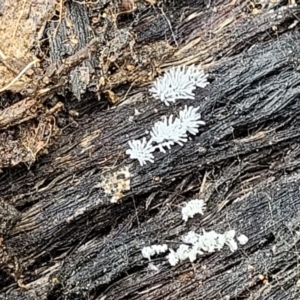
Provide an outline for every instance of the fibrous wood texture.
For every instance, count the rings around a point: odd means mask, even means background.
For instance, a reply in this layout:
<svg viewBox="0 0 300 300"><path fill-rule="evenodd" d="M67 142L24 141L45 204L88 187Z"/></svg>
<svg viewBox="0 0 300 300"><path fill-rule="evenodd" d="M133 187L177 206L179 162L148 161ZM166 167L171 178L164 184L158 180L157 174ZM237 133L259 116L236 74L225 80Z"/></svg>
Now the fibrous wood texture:
<svg viewBox="0 0 300 300"><path fill-rule="evenodd" d="M299 299L299 268L300 172L300 118L300 35L298 31L299 9L294 1L137 1L134 12L125 13L112 1L81 3L70 1L62 4L60 26L44 25L48 35L49 60L44 62L43 79L34 94L18 95L3 94L1 99L0 126L1 151L0 200L0 299L271 299ZM202 118L206 123L195 136L182 147L174 146L168 154L155 153L155 163L142 167L125 154L128 140L140 138L163 116L173 114L186 103L200 107ZM191 229L200 233L202 229L220 232L231 229L248 236L249 242L232 254L228 249L199 257L193 265L187 261L171 268L164 256L156 257L153 262L159 270L149 270L149 262L141 256L142 246L164 243L175 248L182 235ZM168 108L152 98L148 92L149 84L155 75L171 66L192 63L201 64L209 75L210 84L206 89L196 89L196 100L180 101ZM206 200L207 208L204 216L197 216L186 223L181 220L180 205L195 196ZM89 40L87 27L95 35ZM63 43L65 39L75 47L68 47ZM36 107L30 114L25 106Z"/></svg>

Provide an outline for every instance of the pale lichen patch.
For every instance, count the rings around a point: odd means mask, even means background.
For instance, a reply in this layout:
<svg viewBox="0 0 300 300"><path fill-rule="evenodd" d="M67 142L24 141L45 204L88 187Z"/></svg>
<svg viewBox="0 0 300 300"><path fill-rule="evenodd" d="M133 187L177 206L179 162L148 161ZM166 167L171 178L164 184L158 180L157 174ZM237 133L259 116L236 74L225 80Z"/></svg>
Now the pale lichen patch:
<svg viewBox="0 0 300 300"><path fill-rule="evenodd" d="M111 202L112 203L117 203L122 199L124 195L123 193L126 191L130 190L130 175L129 168L125 167L113 172L103 175L101 178L101 182L95 187L101 188L104 190L105 194L112 198L110 200Z"/></svg>

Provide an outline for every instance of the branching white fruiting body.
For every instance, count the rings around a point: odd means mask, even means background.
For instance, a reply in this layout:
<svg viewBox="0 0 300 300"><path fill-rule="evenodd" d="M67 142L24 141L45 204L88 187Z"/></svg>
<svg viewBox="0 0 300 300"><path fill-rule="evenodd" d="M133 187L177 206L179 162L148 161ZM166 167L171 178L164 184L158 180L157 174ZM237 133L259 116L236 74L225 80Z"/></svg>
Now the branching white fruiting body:
<svg viewBox="0 0 300 300"><path fill-rule="evenodd" d="M169 253L166 257L171 265L174 266L180 262L189 259L191 263L196 260L198 255L202 255L206 253L213 253L222 249L226 244L233 253L239 248L234 238L236 233L235 230L230 230L222 234L216 232L212 230L207 232L204 229L202 234L198 234L192 231L188 232L186 236L182 237L182 242L176 251L169 247L165 244L161 245L154 245L142 248L142 255L150 261L152 256L157 254L164 253L169 249ZM244 241L248 241L248 237L244 236Z"/></svg>
<svg viewBox="0 0 300 300"><path fill-rule="evenodd" d="M150 133L151 137L150 140L146 141L145 137L141 140L135 140L129 141L129 149L125 152L133 159L137 159L142 167L147 162L154 162L153 152L157 149L162 152L166 153L165 147L170 150L175 143L181 146L187 141L188 133L195 135L198 133L198 127L206 124L202 120L197 108L190 106L189 107L185 106L185 108L179 112L179 117L175 119L173 115L163 118L163 120L155 123ZM208 84L207 77L202 69L194 65L188 67L184 66L177 67L173 67L162 76L156 79L150 90L154 98L159 99L169 107L170 102L174 102L178 99L194 99L195 97L193 90L197 87L203 88Z"/></svg>
<svg viewBox="0 0 300 300"><path fill-rule="evenodd" d="M187 218L192 218L195 216L193 215L199 214L203 215L204 214L203 210L205 209L205 203L203 200L199 199L193 199L189 201L185 203L185 204L182 208L182 218L185 222L189 219Z"/></svg>
<svg viewBox="0 0 300 300"><path fill-rule="evenodd" d="M157 149L166 154L165 147L170 149L172 145L177 144L181 146L187 141L187 134L190 133L195 135L198 131L199 125L204 125L206 123L200 120L201 117L199 113L197 112L199 108L189 107L185 106L185 108L179 112L179 117L174 119L172 114L169 118L166 117L161 121L156 122L153 127L150 133L151 137L147 143L145 136L142 140L134 140L129 142L130 149L126 150L126 154L130 155L130 158L138 160L142 166L148 161L153 163L154 158L152 153Z"/></svg>
<svg viewBox="0 0 300 300"><path fill-rule="evenodd" d="M154 245L146 247L143 247L142 252L143 257L147 258L147 259L151 260L151 256L154 256L156 254L164 253L168 250L168 246L165 244L161 245Z"/></svg>
<svg viewBox="0 0 300 300"><path fill-rule="evenodd" d="M192 262L196 261L197 255L201 255L206 252L211 253L221 250L226 244L232 252L236 251L238 248L236 241L234 240L235 234L235 230L230 230L224 233L225 234L220 234L214 231L207 232L203 230L203 234L201 235L191 231L184 237L183 236L182 241L187 244L181 244L177 251L170 249L170 252L167 257L168 260L171 265L174 266L181 261L188 259Z"/></svg>
<svg viewBox="0 0 300 300"><path fill-rule="evenodd" d="M168 106L172 103L179 99L194 99L195 95L193 91L197 87L203 88L209 84L207 80L207 76L201 68L194 65L187 67L184 66L173 67L155 80L150 90L154 98L164 102L164 104Z"/></svg>
<svg viewBox="0 0 300 300"><path fill-rule="evenodd" d="M130 158L138 160L141 166L143 166L147 161L154 162L154 157L152 153L155 149L156 148L152 147L151 143L146 141L146 140L145 136L142 140L135 140L129 141L129 143L130 149L126 150L126 154L130 155Z"/></svg>

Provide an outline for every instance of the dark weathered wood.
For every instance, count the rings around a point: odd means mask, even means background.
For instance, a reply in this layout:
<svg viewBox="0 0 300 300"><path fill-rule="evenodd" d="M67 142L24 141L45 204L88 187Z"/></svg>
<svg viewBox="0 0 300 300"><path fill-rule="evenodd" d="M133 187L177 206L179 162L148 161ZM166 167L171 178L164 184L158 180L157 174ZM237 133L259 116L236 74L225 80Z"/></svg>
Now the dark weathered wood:
<svg viewBox="0 0 300 300"><path fill-rule="evenodd" d="M66 2L66 17L57 22L53 22L48 30L48 35L50 43L50 58L54 68L56 67L59 76L61 76L61 72L59 71L65 63L63 60L68 57L76 53L87 45L93 38L93 33L90 28L86 5L81 4L78 2ZM95 56L87 56L84 61L80 60L74 65L72 69L68 69L70 89L77 99L81 100L81 95L85 93L90 85L96 85L94 76L97 60Z"/></svg>
<svg viewBox="0 0 300 300"><path fill-rule="evenodd" d="M178 7L177 15L185 14L186 22L171 20L180 47L164 54L160 67L165 68L173 63L181 64L185 56L205 60L211 83L206 89L196 89L196 101L180 101L168 108L148 94L148 85L131 90L122 105L104 110L101 103L93 102L95 110L79 111L79 116L67 126L47 154L42 155L29 169L25 166L4 169L0 181L0 299L247 299L299 299L298 265L300 193L299 189L300 93L300 35L293 28L287 29L300 14L297 8L287 8L277 26L286 32L277 31L276 38L270 34L273 24L268 21L287 5L284 0L275 5L276 13L270 13L270 8L264 8L259 16L249 14L243 19L235 19L222 34L218 32L202 45L198 43L188 51L184 46L184 41L192 41L207 29L207 37L215 32L207 25L215 7L228 11L230 5L215 0L208 9L201 1L187 1ZM168 154L155 153L155 163L142 167L125 154L128 140L142 137L161 116L173 113L185 104L199 106L206 125L200 128L200 132L182 147L175 145ZM160 272L148 270L148 260L141 257L142 246L158 243L166 243L172 248L188 230L199 231L203 229L221 232L232 228L249 237L249 243L233 253L226 249L216 253L200 257L192 266L188 261L171 268L163 256L153 259ZM197 216L185 224L180 217L180 203L196 195L206 200L208 208L204 216ZM130 174L130 181L117 182L125 188L109 192L109 185L119 173ZM115 79L122 74L121 69L109 77L117 92L123 91L124 81ZM176 1L174 8L163 7L167 17L175 11ZM232 14L243 18L237 4ZM135 28L137 34L145 23L141 19ZM197 20L189 22L186 18L198 12ZM157 32L152 41L164 38ZM119 197L119 203L112 203L112 197ZM158 5L147 9L160 11ZM168 39L171 44L172 33L168 32ZM142 45L136 45L138 50L144 49ZM248 7L241 4L240 10ZM234 42L227 39L235 36ZM220 18L227 16L219 13Z"/></svg>

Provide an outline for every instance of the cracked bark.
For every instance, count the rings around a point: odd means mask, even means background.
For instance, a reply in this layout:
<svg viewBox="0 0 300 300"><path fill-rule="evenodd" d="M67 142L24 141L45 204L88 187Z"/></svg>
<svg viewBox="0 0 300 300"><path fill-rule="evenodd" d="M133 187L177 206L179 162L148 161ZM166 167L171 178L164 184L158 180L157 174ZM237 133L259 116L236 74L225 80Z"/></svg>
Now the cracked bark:
<svg viewBox="0 0 300 300"><path fill-rule="evenodd" d="M165 39L164 32L173 48L155 68L158 72L169 66L189 62L203 62L212 82L206 89L196 89L196 101L179 101L171 107L166 107L148 95L148 85L136 84L139 67L122 80L123 69L110 74L106 88L114 89L114 93L122 95L125 86L135 82L122 103L103 110L103 102L89 98L82 99L83 105L74 104L79 115L74 118L63 116L69 122L54 144L28 168L24 166L5 168L0 177L0 235L0 299L235 299L299 299L298 264L299 231L300 133L299 127L300 35L291 25L300 14L297 7L287 7L286 1L281 1L272 7L264 7L258 15L250 15L245 4L225 4L221 1L212 1L208 9L202 1L188 1L179 9L165 8L181 47L176 50L164 16L160 15L160 21L144 12L134 29L139 44ZM128 140L142 138L152 125L164 115L175 114L185 103L200 107L205 126L182 147L175 145L168 154L155 153L155 163L142 167L125 155ZM148 262L141 256L141 247L162 242L174 248L182 235L191 230L199 232L203 229L222 232L231 228L249 237L249 242L233 254L228 249L199 257L192 266L188 261L171 268L163 256L153 259L160 272L148 270ZM207 209L204 216L197 216L185 223L181 220L180 207L182 202L196 196L206 199ZM120 179L112 192L115 174L124 173L124 169L130 173L130 190L122 189L129 181ZM145 31L145 26L152 26L161 21L164 31ZM125 52L115 60L124 62L130 51ZM112 196L117 194L121 197L118 203L111 203ZM73 103L61 98L67 108L73 108ZM130 21L125 18L119 22L125 25ZM213 29L206 27L213 23Z"/></svg>

